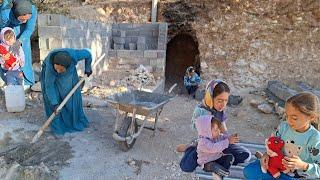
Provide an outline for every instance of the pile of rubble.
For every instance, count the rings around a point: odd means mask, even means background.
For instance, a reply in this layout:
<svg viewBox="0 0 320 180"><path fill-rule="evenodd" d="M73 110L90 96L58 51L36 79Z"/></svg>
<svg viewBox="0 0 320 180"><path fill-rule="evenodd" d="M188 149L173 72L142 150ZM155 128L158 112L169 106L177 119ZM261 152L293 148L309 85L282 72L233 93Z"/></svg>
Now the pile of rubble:
<svg viewBox="0 0 320 180"><path fill-rule="evenodd" d="M135 89L142 88L140 87L147 88L151 88L156 86L156 81L153 75L147 68L142 65L140 65L137 69L133 70L130 71L130 75L120 80L117 84L117 85Z"/></svg>

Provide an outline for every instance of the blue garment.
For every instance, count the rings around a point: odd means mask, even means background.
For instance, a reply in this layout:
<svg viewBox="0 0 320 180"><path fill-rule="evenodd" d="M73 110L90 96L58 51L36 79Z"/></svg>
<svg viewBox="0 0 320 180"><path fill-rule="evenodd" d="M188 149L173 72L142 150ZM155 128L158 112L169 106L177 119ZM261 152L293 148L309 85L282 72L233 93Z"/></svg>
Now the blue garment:
<svg viewBox="0 0 320 180"><path fill-rule="evenodd" d="M187 76L184 76L184 86L199 86L201 82L201 80L200 76L196 73L194 72L192 76L191 77Z"/></svg>
<svg viewBox="0 0 320 180"><path fill-rule="evenodd" d="M207 172L213 172L221 176L225 176L223 175L231 173L230 172L229 170L234 160L234 156L231 154L224 154L223 156L218 159L214 161L209 162L205 164L204 165L203 170Z"/></svg>
<svg viewBox="0 0 320 180"><path fill-rule="evenodd" d="M8 9L10 9L12 6L12 1L14 0L3 0L1 4L0 2L1 7L0 5L1 9L1 10Z"/></svg>
<svg viewBox="0 0 320 180"><path fill-rule="evenodd" d="M195 93L198 88L198 86L186 86L187 92L188 90L188 95L192 95L195 99Z"/></svg>
<svg viewBox="0 0 320 180"><path fill-rule="evenodd" d="M76 68L76 65L78 61L85 59L85 72L91 71L91 67L92 57L90 50L88 49L77 50L68 48L64 48L60 49L56 49L49 53L47 57L46 57L42 66L41 79L41 86L43 95L45 111L48 118L53 112L55 107L61 103L74 86L78 83L79 79ZM84 113L82 105L82 100L81 91L79 87L68 101L61 111L54 119L50 126L54 134L63 134L69 132L80 131L87 127L88 123L87 117ZM59 74L55 70L52 63L52 58L54 54L62 51L67 52L70 56L72 60L71 65L67 68L65 72Z"/></svg>
<svg viewBox="0 0 320 180"><path fill-rule="evenodd" d="M10 71L2 70L6 73L5 74L7 85L22 85L23 79L23 77L21 77L21 72L22 74L21 70L17 69L19 70L8 70Z"/></svg>
<svg viewBox="0 0 320 180"><path fill-rule="evenodd" d="M196 169L198 165L197 160L197 148L196 146L192 146L187 148L182 159L181 158L180 164L179 164L182 171L187 172L192 172Z"/></svg>
<svg viewBox="0 0 320 180"><path fill-rule="evenodd" d="M292 152L297 151L293 154L300 157L302 161L309 163L307 171L298 171L298 174L301 175L307 176L307 178L320 178L320 132L312 126L305 132L301 133L296 131L290 127L287 121L282 121L278 127L275 135L282 139L285 143L284 150L285 155L289 156L288 151Z"/></svg>
<svg viewBox="0 0 320 180"><path fill-rule="evenodd" d="M246 148L237 144L229 144L228 148L224 150L223 151L224 154L232 154L234 156L234 160L232 165L236 165L240 163L244 163L248 162L251 158L251 151Z"/></svg>
<svg viewBox="0 0 320 180"><path fill-rule="evenodd" d="M260 160L256 160L248 165L244 168L243 173L245 177L245 179L250 180L274 180L274 178L268 173L263 173L261 170ZM283 180L295 180L296 178L291 177L282 173L278 179Z"/></svg>
<svg viewBox="0 0 320 180"><path fill-rule="evenodd" d="M33 85L34 83L34 76L32 68L32 59L31 44L30 39L32 34L35 29L37 17L37 10L35 6L36 5L32 5L32 13L31 17L26 23L22 23L14 16L13 9L6 9L1 11L1 28L6 27L10 27L14 29L16 36L17 34L17 39L22 43L22 47L25 55L25 65L22 69L23 72L25 77L25 85ZM3 72L0 70L1 77L3 78Z"/></svg>

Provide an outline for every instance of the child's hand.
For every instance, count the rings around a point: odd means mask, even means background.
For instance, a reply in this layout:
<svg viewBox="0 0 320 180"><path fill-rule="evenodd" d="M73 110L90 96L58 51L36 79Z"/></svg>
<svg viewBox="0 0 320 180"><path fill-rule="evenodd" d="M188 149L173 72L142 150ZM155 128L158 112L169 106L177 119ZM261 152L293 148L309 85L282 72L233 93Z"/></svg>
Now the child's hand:
<svg viewBox="0 0 320 180"><path fill-rule="evenodd" d="M3 56L3 57L5 61L9 60L10 56L10 54L8 53Z"/></svg>
<svg viewBox="0 0 320 180"><path fill-rule="evenodd" d="M21 68L22 66L23 68L24 64L21 59L19 59L19 64Z"/></svg>
<svg viewBox="0 0 320 180"><path fill-rule="evenodd" d="M239 142L239 139L237 134L231 134L233 135L229 136L228 141L229 139L229 144L234 144Z"/></svg>
<svg viewBox="0 0 320 180"><path fill-rule="evenodd" d="M289 157L285 156L283 160L282 158L282 164L288 169L306 170L308 169L308 163L305 162L300 159L300 157L294 155L293 157Z"/></svg>
<svg viewBox="0 0 320 180"><path fill-rule="evenodd" d="M260 160L260 162L261 166L265 169L268 169L269 155L266 153L264 153Z"/></svg>

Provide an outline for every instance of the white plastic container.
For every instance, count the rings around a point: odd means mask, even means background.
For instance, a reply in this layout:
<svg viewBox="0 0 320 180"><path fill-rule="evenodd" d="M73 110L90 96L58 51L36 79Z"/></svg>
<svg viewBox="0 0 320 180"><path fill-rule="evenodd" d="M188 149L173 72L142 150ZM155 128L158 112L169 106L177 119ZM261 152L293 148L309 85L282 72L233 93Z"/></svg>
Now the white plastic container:
<svg viewBox="0 0 320 180"><path fill-rule="evenodd" d="M24 89L22 85L9 85L5 87L5 95L6 107L8 112L20 112L24 111L25 107L25 94Z"/></svg>

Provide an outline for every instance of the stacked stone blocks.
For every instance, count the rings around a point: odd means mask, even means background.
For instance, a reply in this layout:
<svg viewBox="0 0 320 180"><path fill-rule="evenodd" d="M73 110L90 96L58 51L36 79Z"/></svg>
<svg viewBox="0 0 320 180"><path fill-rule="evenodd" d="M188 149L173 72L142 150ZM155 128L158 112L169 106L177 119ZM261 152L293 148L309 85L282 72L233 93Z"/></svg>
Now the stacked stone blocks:
<svg viewBox="0 0 320 180"><path fill-rule="evenodd" d="M94 22L86 22L86 21L70 19L62 15L54 14L39 14L38 19L39 46L40 50L40 60L44 60L46 56L52 49L59 48L91 48L95 44L102 44L101 50L106 52L108 44L110 34L111 25Z"/></svg>
<svg viewBox="0 0 320 180"><path fill-rule="evenodd" d="M167 23L139 24L124 23L120 24L106 24L95 22L89 22L78 20L70 19L62 15L50 14L40 14L38 17L38 27L40 54L40 60L43 60L50 51L56 48L89 48L96 54L93 54L95 60L96 59L103 54L106 54L105 59L93 70L98 74L106 74L107 79L104 81L118 80L124 78L129 71L136 68L140 65L144 65L160 82L164 83L165 73L166 52L167 34Z"/></svg>

